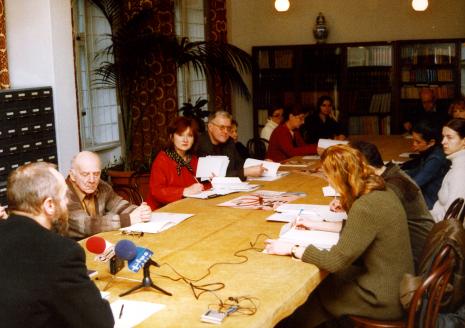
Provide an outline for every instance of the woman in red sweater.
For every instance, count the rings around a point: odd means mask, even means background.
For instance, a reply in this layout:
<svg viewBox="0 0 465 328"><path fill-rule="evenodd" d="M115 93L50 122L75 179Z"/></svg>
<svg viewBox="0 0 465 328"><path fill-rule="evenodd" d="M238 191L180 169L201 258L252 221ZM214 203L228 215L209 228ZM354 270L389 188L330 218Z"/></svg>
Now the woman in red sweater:
<svg viewBox="0 0 465 328"><path fill-rule="evenodd" d="M185 117L178 117L168 128L170 141L166 150L160 151L152 165L150 177L150 191L146 201L153 210L154 210L167 204L183 198L183 197L201 192L205 187L196 180L195 176L198 160L196 156L192 154L193 145L197 140L197 125L193 120Z"/></svg>
<svg viewBox="0 0 465 328"><path fill-rule="evenodd" d="M276 162L280 162L285 160L294 156L300 156L316 154L317 152L317 146L314 144L306 144L303 139L299 131L300 126L304 123L305 115L300 106L294 105L292 106L286 106L284 109L284 123L276 128L271 135L267 155L267 159L270 159Z"/></svg>

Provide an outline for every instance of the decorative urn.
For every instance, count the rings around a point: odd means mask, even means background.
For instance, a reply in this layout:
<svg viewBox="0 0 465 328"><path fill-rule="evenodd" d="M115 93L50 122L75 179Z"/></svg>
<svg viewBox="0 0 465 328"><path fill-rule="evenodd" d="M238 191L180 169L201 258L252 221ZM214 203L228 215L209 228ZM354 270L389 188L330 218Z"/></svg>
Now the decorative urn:
<svg viewBox="0 0 465 328"><path fill-rule="evenodd" d="M314 26L313 33L315 38L318 44L319 43L325 43L328 36L328 28L326 24L325 18L321 12L320 12L316 19L315 28Z"/></svg>

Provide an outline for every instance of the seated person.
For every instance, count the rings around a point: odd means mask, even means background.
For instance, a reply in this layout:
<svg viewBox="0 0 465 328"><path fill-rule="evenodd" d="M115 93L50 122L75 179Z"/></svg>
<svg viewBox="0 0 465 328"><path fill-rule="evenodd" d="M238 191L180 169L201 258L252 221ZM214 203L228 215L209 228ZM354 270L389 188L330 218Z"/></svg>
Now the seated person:
<svg viewBox="0 0 465 328"><path fill-rule="evenodd" d="M277 162L281 162L294 156L312 155L317 153L317 146L314 144L306 144L303 139L299 131L300 126L303 124L305 115L300 106L296 105L291 106L286 106L284 110L284 123L275 129L272 134L270 140L266 158Z"/></svg>
<svg viewBox="0 0 465 328"><path fill-rule="evenodd" d="M217 155L228 156L230 161L227 169L226 176L231 177L238 177L244 180L247 176L256 177L261 176L265 170L263 166L259 165L243 168L244 162L245 161L238 152L229 134L232 126L232 116L228 112L222 111L218 111L210 114L207 126L207 133L200 135L197 153L199 157L210 155Z"/></svg>
<svg viewBox="0 0 465 328"><path fill-rule="evenodd" d="M442 143L444 152L452 163L450 168L443 180L438 193L438 198L431 211L433 218L437 222L443 219L447 210L452 202L457 198L465 198L465 119L453 119L444 126L442 131L443 137Z"/></svg>
<svg viewBox="0 0 465 328"><path fill-rule="evenodd" d="M0 206L0 219L7 219L8 217L8 215L4 207Z"/></svg>
<svg viewBox="0 0 465 328"><path fill-rule="evenodd" d="M19 167L9 175L7 193L10 215L7 220L0 220L0 261L4 264L0 265L0 318L2 327L113 327L114 321L111 309L107 301L103 300L98 289L88 276L85 261L85 251L76 242L49 231L56 221L65 221L67 216L66 199L67 187L63 177L56 170L52 164L38 162Z"/></svg>
<svg viewBox="0 0 465 328"><path fill-rule="evenodd" d="M401 170L399 166L391 162L385 165L379 152L377 147L373 144L362 141L356 141L349 144L354 148L360 151L364 156L369 164L374 170L376 174L381 176L385 180L386 186L393 190L401 201L406 213L410 236L410 241L415 267L418 267L420 258L422 254L424 243L432 227L435 223L428 209L423 196L421 190L409 176Z"/></svg>
<svg viewBox="0 0 465 328"><path fill-rule="evenodd" d="M193 147L197 139L197 125L192 119L184 117L178 117L168 128L169 140L169 144L166 150L159 152L152 165L150 177L149 188L150 192L147 196L147 202L151 208L153 210L180 199L186 196L198 193L203 191L204 187L195 177L198 160L196 156L192 154Z"/></svg>
<svg viewBox="0 0 465 328"><path fill-rule="evenodd" d="M109 231L114 230L140 222L150 220L151 210L147 204L143 203L139 206L132 205L114 192L111 186L106 182L100 179L101 169L101 164L100 159L97 154L88 151L84 151L79 153L73 158L69 175L66 181L68 185L68 201L69 221L68 236L72 238L79 239L87 237L103 231Z"/></svg>
<svg viewBox="0 0 465 328"><path fill-rule="evenodd" d="M440 127L448 120L448 116L447 112L442 111L437 108L436 100L436 96L434 92L431 88L422 88L419 93L419 97L421 102L421 106L413 110L406 112L406 118L403 124L404 128L407 132L411 133L413 127L416 123L425 119L437 122Z"/></svg>
<svg viewBox="0 0 465 328"><path fill-rule="evenodd" d="M238 123L234 118L231 122L231 127L230 136L233 140L235 144L236 149L243 159L246 159L250 157L247 147L242 144L238 139Z"/></svg>
<svg viewBox="0 0 465 328"><path fill-rule="evenodd" d="M465 119L465 100L462 96L462 98L456 100L452 102L449 108L449 116L452 118L460 118Z"/></svg>
<svg viewBox="0 0 465 328"><path fill-rule="evenodd" d="M273 106L275 107L271 107L268 111L268 115L269 117L265 125L262 129L260 133L260 137L269 141L271 135L275 128L279 126L282 122L283 118L283 114L284 110L282 106Z"/></svg>
<svg viewBox="0 0 465 328"><path fill-rule="evenodd" d="M317 112L307 116L304 123L300 129L305 142L309 144L314 143L318 143L318 140L322 138L327 139L346 140L342 127L333 117L333 102L330 96L320 96L317 102Z"/></svg>
<svg viewBox="0 0 465 328"><path fill-rule="evenodd" d="M414 125L412 129L412 151L419 152L419 156L402 164L401 167L415 182L421 189L427 205L430 210L437 199L437 195L444 177L449 167L448 161L445 157L441 144L441 138L440 131L435 122L425 119Z"/></svg>
<svg viewBox="0 0 465 328"><path fill-rule="evenodd" d="M321 250L312 245L304 247L280 240L267 240L265 250L270 254L289 255L315 265L330 274L311 295L308 301L286 320L286 327L315 327L329 320L348 314L364 316L374 319L389 320L401 319L403 313L399 298L399 285L404 273L413 273L413 264L406 215L401 202L392 190L386 189L384 181L366 163L361 153L347 145L337 145L326 149L321 155L322 167L330 185L340 194L340 202L348 217L343 225L338 243L329 250Z"/></svg>

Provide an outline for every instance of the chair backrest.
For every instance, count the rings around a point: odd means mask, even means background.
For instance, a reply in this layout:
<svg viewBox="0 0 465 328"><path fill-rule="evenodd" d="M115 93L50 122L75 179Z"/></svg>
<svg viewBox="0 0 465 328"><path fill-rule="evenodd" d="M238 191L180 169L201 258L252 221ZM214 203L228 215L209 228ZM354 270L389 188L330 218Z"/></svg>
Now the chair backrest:
<svg viewBox="0 0 465 328"><path fill-rule="evenodd" d="M441 303L445 295L446 288L449 282L455 263L455 250L449 245L444 245L434 260L430 274L422 282L414 294L409 310L408 321L408 328L418 327L427 328L433 328L435 327Z"/></svg>
<svg viewBox="0 0 465 328"><path fill-rule="evenodd" d="M118 184L112 183L113 190L119 195L132 204L139 205L143 202L143 198L140 192L139 193L140 188L139 183L140 174L135 172L131 176L127 184Z"/></svg>
<svg viewBox="0 0 465 328"><path fill-rule="evenodd" d="M247 147L250 157L255 159L264 160L266 156L268 145L268 140L261 138L256 137L258 138L253 138L248 141L247 143Z"/></svg>

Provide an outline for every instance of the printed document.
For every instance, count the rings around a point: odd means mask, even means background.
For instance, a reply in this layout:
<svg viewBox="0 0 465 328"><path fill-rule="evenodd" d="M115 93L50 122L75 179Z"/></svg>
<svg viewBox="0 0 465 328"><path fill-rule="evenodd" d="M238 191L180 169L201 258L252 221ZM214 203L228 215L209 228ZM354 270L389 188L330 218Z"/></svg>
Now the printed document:
<svg viewBox="0 0 465 328"><path fill-rule="evenodd" d="M212 156L208 155L210 156L200 157L198 160L197 170L196 173L196 177L205 178L210 178L215 176L218 177L225 177L226 175L227 168L229 164L229 158L226 156Z"/></svg>
<svg viewBox="0 0 465 328"><path fill-rule="evenodd" d="M142 222L120 229L122 231L140 232L149 233L158 233L166 230L174 226L188 218L194 215L192 214L173 213L161 212L152 212L151 216L151 220L148 222Z"/></svg>

